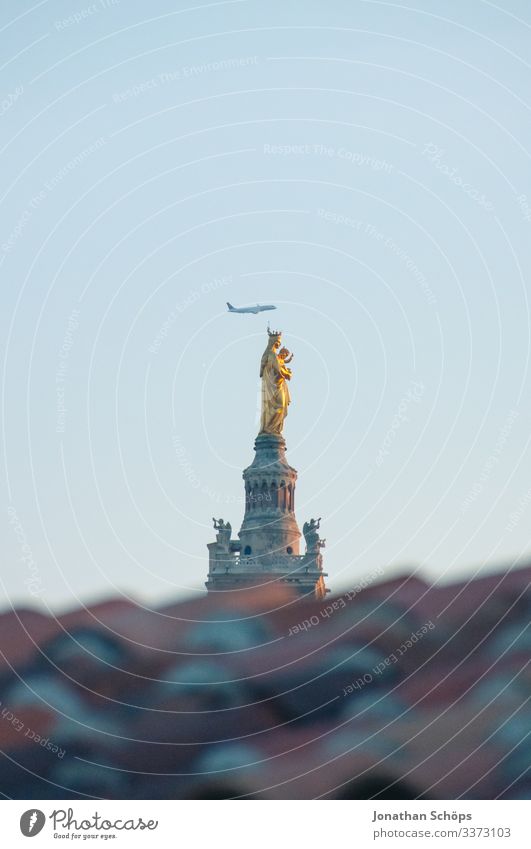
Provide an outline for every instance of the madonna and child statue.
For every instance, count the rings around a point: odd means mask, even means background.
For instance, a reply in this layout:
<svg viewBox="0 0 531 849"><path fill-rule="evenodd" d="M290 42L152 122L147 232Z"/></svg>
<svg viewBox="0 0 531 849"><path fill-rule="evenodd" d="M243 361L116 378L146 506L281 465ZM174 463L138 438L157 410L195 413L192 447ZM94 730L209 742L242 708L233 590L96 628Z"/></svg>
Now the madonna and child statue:
<svg viewBox="0 0 531 849"><path fill-rule="evenodd" d="M294 357L286 348L281 347L281 333L268 329L268 343L261 360L260 372L261 382L261 411L260 434L282 434L284 422L291 399L287 382L291 379L292 372L288 365Z"/></svg>

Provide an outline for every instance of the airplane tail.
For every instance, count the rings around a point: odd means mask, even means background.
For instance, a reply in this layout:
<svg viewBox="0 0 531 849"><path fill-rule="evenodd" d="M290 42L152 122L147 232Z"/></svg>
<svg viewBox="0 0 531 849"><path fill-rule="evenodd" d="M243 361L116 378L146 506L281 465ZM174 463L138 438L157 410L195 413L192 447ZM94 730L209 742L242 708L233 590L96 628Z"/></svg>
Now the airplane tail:
<svg viewBox="0 0 531 849"><path fill-rule="evenodd" d="M234 310L234 306L229 302L226 302L228 307L229 311L233 311Z"/></svg>

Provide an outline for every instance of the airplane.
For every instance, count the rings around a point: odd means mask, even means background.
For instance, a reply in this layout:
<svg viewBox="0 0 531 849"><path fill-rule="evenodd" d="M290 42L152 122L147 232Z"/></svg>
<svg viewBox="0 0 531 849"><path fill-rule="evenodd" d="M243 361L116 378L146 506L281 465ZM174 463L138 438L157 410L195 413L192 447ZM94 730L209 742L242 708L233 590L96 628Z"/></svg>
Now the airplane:
<svg viewBox="0 0 531 849"><path fill-rule="evenodd" d="M276 305L265 305L257 304L254 306L242 307L238 308L233 306L230 302L227 302L228 311L232 313L247 313L258 314L259 312L277 309Z"/></svg>

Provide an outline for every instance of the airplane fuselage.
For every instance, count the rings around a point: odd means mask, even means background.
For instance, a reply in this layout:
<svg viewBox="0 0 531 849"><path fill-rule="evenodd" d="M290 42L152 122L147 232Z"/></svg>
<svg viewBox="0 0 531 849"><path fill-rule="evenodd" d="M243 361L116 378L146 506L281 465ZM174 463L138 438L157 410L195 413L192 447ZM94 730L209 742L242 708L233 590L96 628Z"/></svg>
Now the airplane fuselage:
<svg viewBox="0 0 531 849"><path fill-rule="evenodd" d="M271 310L277 309L275 305L265 305L257 304L253 306L241 307L239 308L235 307L229 303L227 303L228 311L233 313L248 314L258 314L259 312Z"/></svg>

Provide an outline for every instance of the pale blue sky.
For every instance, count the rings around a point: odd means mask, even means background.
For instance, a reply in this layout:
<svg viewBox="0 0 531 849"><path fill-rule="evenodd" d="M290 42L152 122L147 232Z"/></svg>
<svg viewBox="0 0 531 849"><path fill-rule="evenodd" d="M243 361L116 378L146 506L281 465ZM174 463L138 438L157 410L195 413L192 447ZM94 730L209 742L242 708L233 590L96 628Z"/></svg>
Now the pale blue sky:
<svg viewBox="0 0 531 849"><path fill-rule="evenodd" d="M230 520L237 531L243 510L241 470L250 462L257 425L258 369L268 317L294 352L291 406L285 429L289 460L299 471L297 519L322 516L329 587L340 592L381 566L388 577L411 567L429 579L452 580L531 555L530 399L528 282L531 262L530 103L531 9L526 2L276 2L66 2L5 3L0 13L2 56L0 167L2 431L2 606L33 604L59 609L121 593L150 603L203 591L213 514ZM275 302L279 311L255 317L226 314L226 303Z"/></svg>

